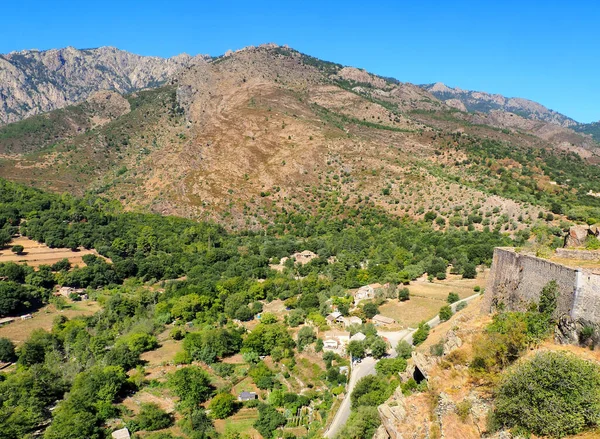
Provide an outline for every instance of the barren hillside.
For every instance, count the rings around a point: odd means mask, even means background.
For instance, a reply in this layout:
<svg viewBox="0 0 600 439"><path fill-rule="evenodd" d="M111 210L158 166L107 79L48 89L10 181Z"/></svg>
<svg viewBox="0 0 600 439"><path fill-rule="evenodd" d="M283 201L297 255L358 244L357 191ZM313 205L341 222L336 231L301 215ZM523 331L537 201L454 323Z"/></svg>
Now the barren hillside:
<svg viewBox="0 0 600 439"><path fill-rule="evenodd" d="M503 112L474 114L457 111L417 86L375 76L362 70L326 62L273 44L246 48L213 60L192 63L171 78L163 88L126 95L125 100L114 93L94 96L81 104L0 128L0 176L54 190L83 194L88 189L120 200L128 209L148 208L154 211L225 222L231 227L256 227L286 209L308 214L324 208L334 213L342 207L378 206L396 215L421 218L430 210L440 218L437 227L471 225L476 228L488 226L510 231L520 230L548 209L555 198L567 204L588 187L566 175L560 185L554 181L565 170L542 164L547 153L559 160L575 161L586 175L585 184L593 184L587 162L597 162L595 143L571 130Z"/></svg>

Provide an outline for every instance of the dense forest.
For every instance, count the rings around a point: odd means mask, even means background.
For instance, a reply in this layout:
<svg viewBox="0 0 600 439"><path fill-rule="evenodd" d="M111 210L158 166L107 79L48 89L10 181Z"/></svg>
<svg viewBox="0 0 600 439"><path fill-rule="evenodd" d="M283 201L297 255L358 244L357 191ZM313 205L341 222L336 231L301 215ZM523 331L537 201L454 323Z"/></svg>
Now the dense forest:
<svg viewBox="0 0 600 439"><path fill-rule="evenodd" d="M202 362L224 376L232 372L220 359L241 352L249 366L248 373L259 388L274 390L268 404L261 402L256 428L267 438L283 421L277 407L296 410L312 402L326 416L335 392L346 379L337 369L346 360L328 354L324 381L330 390L303 395L285 393L272 370L260 359L266 355L294 366L294 354L317 340L311 327L302 327L295 340L287 330L310 320L319 325L330 310L329 299L336 300L341 311L347 313L346 289L372 282L407 283L425 273L444 276L450 263L453 271L466 277L475 276L475 266L490 263L494 246L510 244L512 240L496 231L469 231L465 226L444 232L434 230L430 222L391 217L375 209L349 210L336 218L310 217L281 211L274 224L259 232L230 233L218 225L149 214L123 212L119 204L96 197L79 198L50 194L6 181L0 181L0 232L4 246L18 233L53 247L94 248L101 256L86 255L84 267L73 267L66 261L36 269L12 263L1 264L0 315L9 316L37 308L51 299L55 285L85 288L104 308L93 316L71 319L58 315L50 332L37 330L17 349L6 339L0 340L0 361L16 361L18 367L9 374L0 374L0 430L3 438L25 438L41 430L46 438L100 438L106 435L105 421L121 415L117 401L146 383L134 373L141 364L140 354L157 347L157 334L175 321L172 338L185 340L179 363ZM193 438L216 437L211 417L233 412L236 403L213 387L203 369L192 365L173 373L166 385L179 399L178 410L182 432ZM272 299L282 299L293 312L283 321L265 312L259 325L249 334L232 322L251 320ZM131 431L157 429L174 421L157 407L147 406L138 417L127 424ZM385 355L385 345L370 325L364 325L365 342L351 346L358 358L368 349L375 357ZM297 251L313 250L319 256L303 266L288 259L282 272L268 267ZM376 384L382 386L376 400L392 391L381 379L406 366L403 358L398 362L382 362ZM211 418L199 404L210 400ZM185 322L193 322L198 331L186 332ZM372 316L376 311L365 306L363 312ZM356 406L367 400L356 395Z"/></svg>

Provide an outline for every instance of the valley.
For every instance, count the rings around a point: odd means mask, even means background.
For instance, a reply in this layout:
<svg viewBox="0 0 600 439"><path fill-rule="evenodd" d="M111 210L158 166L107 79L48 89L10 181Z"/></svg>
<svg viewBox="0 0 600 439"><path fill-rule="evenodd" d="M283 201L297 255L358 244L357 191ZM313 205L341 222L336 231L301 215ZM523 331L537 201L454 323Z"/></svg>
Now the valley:
<svg viewBox="0 0 600 439"><path fill-rule="evenodd" d="M569 321L566 300L576 282L556 285L558 270L531 270L523 261L501 266L503 250L518 260L559 260L564 245L595 254L598 250L600 150L592 127L531 101L451 88L440 83L420 86L315 58L284 45L262 44L215 56L142 57L110 47L17 52L0 56L0 341L0 438L99 439L111 436L151 439L331 438L451 438L592 437L598 434L600 394L598 327L591 310L584 321ZM546 391L568 416L556 416L550 407L542 410L524 394L510 398L529 385L533 398ZM565 396L545 362L559 365L578 391ZM584 270L597 262L572 262ZM595 294L593 285L585 288L586 300ZM536 416L515 416L535 408Z"/></svg>

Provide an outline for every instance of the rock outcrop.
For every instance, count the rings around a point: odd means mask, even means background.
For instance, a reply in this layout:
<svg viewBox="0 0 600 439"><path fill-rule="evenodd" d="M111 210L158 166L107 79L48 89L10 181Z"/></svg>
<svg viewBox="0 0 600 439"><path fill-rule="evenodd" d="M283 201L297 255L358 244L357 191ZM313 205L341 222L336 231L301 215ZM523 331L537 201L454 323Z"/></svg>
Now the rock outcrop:
<svg viewBox="0 0 600 439"><path fill-rule="evenodd" d="M207 58L203 56L194 57L184 54L167 59L137 55L111 47L80 50L70 47L62 49L54 49L46 51L28 50L0 55L0 125L17 121L30 116L83 101L95 92L103 90L113 90L122 94L160 85L185 67Z"/></svg>
<svg viewBox="0 0 600 439"><path fill-rule="evenodd" d="M453 101L460 101L465 109L465 111L477 111L486 113L496 110L502 110L507 112L525 115L528 119L537 120L565 127L574 127L580 125L576 121L562 114L548 108L536 102L521 98L509 98L498 94L494 94L476 91L472 91L449 87L441 83L435 83L421 86L425 89L444 102ZM449 104L458 109L456 102Z"/></svg>
<svg viewBox="0 0 600 439"><path fill-rule="evenodd" d="M584 247L589 233L590 235L590 228L585 225L576 225L570 227L569 232L566 238L565 245L567 247Z"/></svg>

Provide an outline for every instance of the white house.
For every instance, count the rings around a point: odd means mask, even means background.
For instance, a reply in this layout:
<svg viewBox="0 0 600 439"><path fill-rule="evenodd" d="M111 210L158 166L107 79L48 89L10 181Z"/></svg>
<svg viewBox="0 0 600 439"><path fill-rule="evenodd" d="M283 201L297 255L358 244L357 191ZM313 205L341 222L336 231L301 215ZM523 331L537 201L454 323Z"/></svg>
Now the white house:
<svg viewBox="0 0 600 439"><path fill-rule="evenodd" d="M345 347L350 341L350 333L343 331L328 331L323 333L324 337L324 349L327 350L343 351Z"/></svg>

